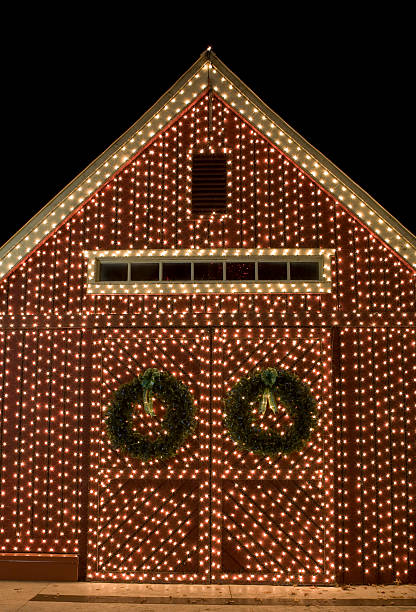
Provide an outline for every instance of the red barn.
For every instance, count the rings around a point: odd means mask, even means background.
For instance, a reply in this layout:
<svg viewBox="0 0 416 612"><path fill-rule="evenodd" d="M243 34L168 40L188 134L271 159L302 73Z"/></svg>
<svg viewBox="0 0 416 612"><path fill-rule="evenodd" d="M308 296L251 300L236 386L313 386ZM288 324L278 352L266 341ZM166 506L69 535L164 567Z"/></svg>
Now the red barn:
<svg viewBox="0 0 416 612"><path fill-rule="evenodd" d="M161 99L135 124L2 247L0 254L1 364L1 460L0 577L16 576L24 559L27 576L89 580L159 582L309 584L414 582L416 577L414 536L415 376L415 343L416 239L399 222L275 114L212 53L207 50ZM258 453L237 443L223 419L225 397L244 377L271 367L295 374L316 398L319 420L302 447L283 453ZM114 392L151 367L169 373L193 395L196 427L172 456L144 460L112 444L105 420ZM155 440L163 431L166 407L155 392L155 414L133 406L132 432ZM294 422L281 404L260 414L253 402L253 423L264 432L285 436Z"/></svg>

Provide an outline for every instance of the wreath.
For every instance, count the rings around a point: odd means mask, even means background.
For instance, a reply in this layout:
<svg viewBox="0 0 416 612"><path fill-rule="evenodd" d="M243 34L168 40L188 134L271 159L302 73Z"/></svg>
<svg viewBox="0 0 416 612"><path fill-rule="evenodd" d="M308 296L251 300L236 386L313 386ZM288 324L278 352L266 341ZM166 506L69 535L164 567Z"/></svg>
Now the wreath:
<svg viewBox="0 0 416 612"><path fill-rule="evenodd" d="M225 414L224 422L233 440L243 449L265 456L287 455L292 452L301 450L310 438L313 431L317 424L316 401L307 385L291 372L272 368L267 368L242 378L231 390L224 400ZM263 429L254 422L253 405L258 402L261 414L265 412L268 404L275 414L277 407L275 396L278 400L287 410L292 422L283 433Z"/></svg>
<svg viewBox="0 0 416 612"><path fill-rule="evenodd" d="M188 388L169 373L150 368L129 382L122 385L114 392L111 403L106 414L106 424L108 436L113 447L122 451L132 457L145 461L153 459L164 459L174 456L179 448L195 427L195 407L193 398ZM141 398L146 414L154 416L153 405L153 397L157 398L167 409L161 425L162 432L154 439L136 432L133 428L133 413L136 405Z"/></svg>

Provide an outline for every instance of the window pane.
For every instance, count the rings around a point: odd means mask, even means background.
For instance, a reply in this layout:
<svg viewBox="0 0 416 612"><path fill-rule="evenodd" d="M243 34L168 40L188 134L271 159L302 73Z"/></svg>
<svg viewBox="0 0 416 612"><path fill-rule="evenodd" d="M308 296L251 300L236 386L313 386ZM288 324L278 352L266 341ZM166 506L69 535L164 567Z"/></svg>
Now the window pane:
<svg viewBox="0 0 416 612"><path fill-rule="evenodd" d="M228 262L226 265L226 280L255 280L255 266L254 262Z"/></svg>
<svg viewBox="0 0 416 612"><path fill-rule="evenodd" d="M159 263L131 263L131 280L138 281L159 281Z"/></svg>
<svg viewBox="0 0 416 612"><path fill-rule="evenodd" d="M163 263L163 275L162 277L164 281L180 281L191 280L191 263L180 263L172 262L170 263Z"/></svg>
<svg viewBox="0 0 416 612"><path fill-rule="evenodd" d="M290 276L291 280L319 280L319 262L290 262Z"/></svg>
<svg viewBox="0 0 416 612"><path fill-rule="evenodd" d="M285 261L280 262L258 262L258 280L287 280L287 265Z"/></svg>
<svg viewBox="0 0 416 612"><path fill-rule="evenodd" d="M222 262L194 262L194 280L198 281L202 281L223 280L223 266Z"/></svg>
<svg viewBox="0 0 416 612"><path fill-rule="evenodd" d="M100 281L126 281L128 276L128 263L100 263Z"/></svg>

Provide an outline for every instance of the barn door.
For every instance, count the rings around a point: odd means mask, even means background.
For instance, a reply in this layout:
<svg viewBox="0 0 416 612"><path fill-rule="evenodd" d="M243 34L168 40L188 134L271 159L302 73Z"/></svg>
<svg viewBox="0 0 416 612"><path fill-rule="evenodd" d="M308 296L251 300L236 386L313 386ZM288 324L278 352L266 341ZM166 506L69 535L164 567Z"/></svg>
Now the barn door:
<svg viewBox="0 0 416 612"><path fill-rule="evenodd" d="M330 566L329 539L327 524L331 509L327 493L330 487L323 429L318 430L305 451L278 460L261 459L252 453L239 451L224 429L222 422L222 397L245 374L255 368L271 366L290 368L309 384L316 396L321 398L321 407L326 417L330 406L328 383L328 338L326 334L309 330L239 330L211 332L207 330L138 330L113 330L101 338L101 350L95 352L95 406L98 434L93 446L96 459L90 504L89 579L174 582L208 582L319 583L328 580ZM188 385L197 403L197 429L173 459L146 464L111 449L104 429L102 416L114 389L148 367L165 368ZM154 430L164 408L156 403L156 420L141 412L137 425L147 432ZM276 427L276 418L267 412L263 417L265 426ZM285 424L284 414L277 427Z"/></svg>
<svg viewBox="0 0 416 612"><path fill-rule="evenodd" d="M223 429L218 418L214 420L215 458L218 469L212 475L212 581L219 582L322 583L331 580L331 557L328 524L331 512L329 466L330 457L326 448L330 441L323 428L331 419L327 417L331 404L329 396L329 338L326 332L314 331L310 329L238 330L218 332L215 338L213 362L217 365L213 376L218 385L214 392L214 409L219 417L221 410L221 399L240 378L253 369L271 366L291 369L310 386L315 396L320 399L321 425L304 451L276 460L259 457L252 453L239 450ZM276 416L269 410L261 418L266 427L281 427L288 420L283 410L276 424Z"/></svg>
<svg viewBox="0 0 416 612"><path fill-rule="evenodd" d="M183 330L113 330L101 339L101 352L97 354L95 387L99 434L96 447L98 462L94 469L96 475L95 496L90 502L90 516L89 531L92 535L89 552L89 579L97 580L168 581L209 581L209 518L209 481L210 335L201 331L197 334ZM135 375L149 367L165 369L176 376L189 387L198 405L198 428L172 460L142 463L110 448L103 424L103 414L112 393L121 383L131 380ZM141 412L136 424L146 432L154 431L163 416L164 408L155 401L156 419Z"/></svg>

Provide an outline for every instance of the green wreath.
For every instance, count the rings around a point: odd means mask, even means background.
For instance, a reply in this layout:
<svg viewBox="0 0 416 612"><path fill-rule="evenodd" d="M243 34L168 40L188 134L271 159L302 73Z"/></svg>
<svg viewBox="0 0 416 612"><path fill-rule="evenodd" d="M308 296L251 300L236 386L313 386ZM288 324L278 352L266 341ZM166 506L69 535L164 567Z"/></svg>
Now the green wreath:
<svg viewBox="0 0 416 612"><path fill-rule="evenodd" d="M286 455L294 451L299 451L311 437L312 432L317 424L316 402L308 386L290 371L267 368L244 377L233 387L224 400L225 414L224 422L232 438L240 448L265 456ZM260 412L264 413L268 404L275 414L277 408L275 395L278 400L287 410L292 420L292 424L281 434L277 432L263 429L254 423L253 404L259 402L260 406Z"/></svg>
<svg viewBox="0 0 416 612"><path fill-rule="evenodd" d="M164 459L174 456L179 448L195 427L195 407L193 398L188 388L181 382L175 379L172 375L155 368L151 368L129 382L122 385L114 392L111 403L107 411L105 420L109 438L113 447L122 451L132 457L145 461L153 459ZM133 415L134 407L141 397L145 411L153 417L153 396L157 397L161 403L165 405L166 411L161 427L164 433L155 438L150 438L133 430Z"/></svg>

